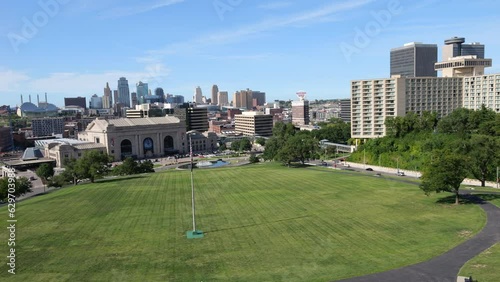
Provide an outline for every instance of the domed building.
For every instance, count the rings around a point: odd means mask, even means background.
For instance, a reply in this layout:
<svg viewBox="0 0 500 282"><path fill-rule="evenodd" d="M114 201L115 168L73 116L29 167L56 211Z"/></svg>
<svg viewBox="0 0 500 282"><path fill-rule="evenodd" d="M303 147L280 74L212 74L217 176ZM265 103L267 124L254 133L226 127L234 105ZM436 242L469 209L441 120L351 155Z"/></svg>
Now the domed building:
<svg viewBox="0 0 500 282"><path fill-rule="evenodd" d="M54 105L47 102L47 96L45 93L45 102L39 102L39 98L37 94L38 106L32 103L31 102L31 95L29 95L29 102L23 103L23 99L21 95L21 106L17 110L17 115L21 117L35 118L38 117L50 117L57 116L59 109Z"/></svg>

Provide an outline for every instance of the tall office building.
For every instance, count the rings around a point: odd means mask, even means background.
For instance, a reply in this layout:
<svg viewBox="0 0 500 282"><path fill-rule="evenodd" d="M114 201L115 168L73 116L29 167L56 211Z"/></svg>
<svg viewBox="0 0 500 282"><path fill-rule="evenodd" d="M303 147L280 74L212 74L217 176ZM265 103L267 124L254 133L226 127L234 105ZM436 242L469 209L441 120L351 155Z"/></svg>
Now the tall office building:
<svg viewBox="0 0 500 282"><path fill-rule="evenodd" d="M32 129L34 137L48 136L52 136L54 134L63 134L64 130L64 119L65 118L61 117L54 118L36 118L32 119Z"/></svg>
<svg viewBox="0 0 500 282"><path fill-rule="evenodd" d="M171 104L184 104L184 96L180 95L176 95L168 94L166 96L166 101L164 102Z"/></svg>
<svg viewBox="0 0 500 282"><path fill-rule="evenodd" d="M215 105L219 105L218 96L218 94L219 90L217 85L213 85L212 87L211 100L211 104Z"/></svg>
<svg viewBox="0 0 500 282"><path fill-rule="evenodd" d="M453 38L445 40L442 52L442 62L435 63L435 69L442 72L442 77L463 77L484 75L484 71L486 67L492 67L492 60L484 58L485 54L484 45L477 42L470 44L464 44L466 38L458 37L453 37Z"/></svg>
<svg viewBox="0 0 500 282"><path fill-rule="evenodd" d="M461 37L454 37L444 41L444 45L442 49L442 61L446 61L451 58L455 57L464 56L468 56L472 55L477 57L479 59L485 59L485 49L484 45L483 45L478 42L474 42L470 44L465 44L465 38Z"/></svg>
<svg viewBox="0 0 500 282"><path fill-rule="evenodd" d="M208 118L208 112L207 108L198 108L193 104L185 103L174 109L174 116L186 122L186 131L194 130L202 132L208 131L209 127Z"/></svg>
<svg viewBox="0 0 500 282"><path fill-rule="evenodd" d="M390 75L400 75L403 77L421 77L425 76L430 77L435 77L438 75L433 65L437 62L438 52L437 44L424 44L417 42L411 42L413 43L408 43L401 47L391 49L390 54Z"/></svg>
<svg viewBox="0 0 500 282"><path fill-rule="evenodd" d="M165 101L165 97L164 90L160 87L159 87L155 89L155 97L156 95L159 99L159 102L162 103L166 102Z"/></svg>
<svg viewBox="0 0 500 282"><path fill-rule="evenodd" d="M10 127L0 127L0 152L5 152L13 150L13 139L12 132Z"/></svg>
<svg viewBox="0 0 500 282"><path fill-rule="evenodd" d="M142 104L145 103L145 100L148 95L149 95L148 90L148 84L141 81L139 81L136 85L136 90L138 102L138 104Z"/></svg>
<svg viewBox="0 0 500 282"><path fill-rule="evenodd" d="M309 101L305 100L300 100L298 101L292 101L292 123L295 125L308 125L310 121L309 110Z"/></svg>
<svg viewBox="0 0 500 282"><path fill-rule="evenodd" d="M64 98L65 103L65 107L72 106L78 106L82 108L87 109L86 98L84 97L77 97L73 98Z"/></svg>
<svg viewBox="0 0 500 282"><path fill-rule="evenodd" d="M244 112L241 114L237 114L234 116L235 122L235 131L241 133L246 136L260 136L267 137L272 136L273 122L273 116L271 115L264 114L260 112Z"/></svg>
<svg viewBox="0 0 500 282"><path fill-rule="evenodd" d="M118 90L113 90L113 99L114 101L113 106L119 103L121 103L119 99L119 95Z"/></svg>
<svg viewBox="0 0 500 282"><path fill-rule="evenodd" d="M98 96L99 95L95 94L91 97L90 106L90 108L95 109L102 109L103 107L103 98Z"/></svg>
<svg viewBox="0 0 500 282"><path fill-rule="evenodd" d="M264 92L256 91L252 91L252 99L256 101L255 102L253 106L263 106L266 102L266 97L265 99L266 93Z"/></svg>
<svg viewBox="0 0 500 282"><path fill-rule="evenodd" d="M136 92L132 92L131 95L131 108L135 109L136 105L138 105L137 93Z"/></svg>
<svg viewBox="0 0 500 282"><path fill-rule="evenodd" d="M118 81L118 101L115 100L115 102L119 102L123 104L124 106L129 107L130 107L130 96L128 80L125 77L121 77Z"/></svg>
<svg viewBox="0 0 500 282"><path fill-rule="evenodd" d="M193 98L193 102L197 104L201 104L203 103L203 99L201 87L199 85L197 88L196 86L195 92Z"/></svg>
<svg viewBox="0 0 500 282"><path fill-rule="evenodd" d="M106 83L106 87L104 89L104 94L102 98L102 102L103 106L101 106L105 109L108 109L112 107L112 92L109 86L109 83Z"/></svg>
<svg viewBox="0 0 500 282"><path fill-rule="evenodd" d="M341 99L340 102L340 118L345 122L351 122L351 99Z"/></svg>
<svg viewBox="0 0 500 282"><path fill-rule="evenodd" d="M228 96L228 92L226 91L219 91L217 95L218 96L217 101L218 99L218 105L224 106L228 106L229 105Z"/></svg>

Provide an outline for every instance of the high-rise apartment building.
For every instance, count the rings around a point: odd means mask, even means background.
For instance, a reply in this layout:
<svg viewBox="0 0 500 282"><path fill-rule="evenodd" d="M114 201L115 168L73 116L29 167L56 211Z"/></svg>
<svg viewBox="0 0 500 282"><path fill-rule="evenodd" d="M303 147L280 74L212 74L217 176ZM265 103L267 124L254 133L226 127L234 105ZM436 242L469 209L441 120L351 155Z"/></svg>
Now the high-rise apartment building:
<svg viewBox="0 0 500 282"><path fill-rule="evenodd" d="M198 86L197 88L196 86L195 92L193 98L193 102L197 104L202 104L203 102L203 98L202 91L200 86Z"/></svg>
<svg viewBox="0 0 500 282"><path fill-rule="evenodd" d="M438 53L438 49L436 44L424 44L417 42L411 42L413 43L408 43L401 47L391 49L390 54L390 76L399 75L403 77L419 77L423 76L436 77L437 73L434 66L437 61Z"/></svg>
<svg viewBox="0 0 500 282"><path fill-rule="evenodd" d="M211 98L211 104L215 105L219 105L218 95L219 91L219 90L217 85L213 85L212 87Z"/></svg>
<svg viewBox="0 0 500 282"><path fill-rule="evenodd" d="M217 95L218 97L217 96L218 105L223 106L227 106L229 105L228 96L228 92L226 91L219 91Z"/></svg>
<svg viewBox="0 0 500 282"><path fill-rule="evenodd" d="M136 92L137 94L138 104L142 104L145 103L145 100L148 95L149 95L148 90L148 83L144 83L141 81L139 81L136 85Z"/></svg>
<svg viewBox="0 0 500 282"><path fill-rule="evenodd" d="M489 75L466 77L463 78L463 107L468 109L479 110L483 105L493 110L497 113L500 113L500 74L493 74Z"/></svg>
<svg viewBox="0 0 500 282"><path fill-rule="evenodd" d="M442 72L442 77L459 77L476 76L485 75L484 69L492 66L492 60L484 58L485 53L483 44L475 42L471 44L462 44L465 42L465 38L459 37L455 37L450 39L445 40L445 45L442 50L442 62L435 63L435 69Z"/></svg>
<svg viewBox="0 0 500 282"><path fill-rule="evenodd" d="M118 100L115 99L115 103L116 102L122 103L125 107L130 107L130 94L128 81L125 77L121 77L118 81Z"/></svg>
<svg viewBox="0 0 500 282"><path fill-rule="evenodd" d="M435 112L440 116L445 116L461 106L462 102L462 78L458 77L419 77L411 78L391 77L393 78L369 80L357 80L351 82L351 134L353 138L371 138L382 137L386 135L385 121L387 117L403 116L410 112L420 114L426 111Z"/></svg>
<svg viewBox="0 0 500 282"><path fill-rule="evenodd" d="M235 131L241 133L246 136L261 136L265 137L272 136L273 122L273 116L264 114L260 112L242 112L244 113L235 115Z"/></svg>

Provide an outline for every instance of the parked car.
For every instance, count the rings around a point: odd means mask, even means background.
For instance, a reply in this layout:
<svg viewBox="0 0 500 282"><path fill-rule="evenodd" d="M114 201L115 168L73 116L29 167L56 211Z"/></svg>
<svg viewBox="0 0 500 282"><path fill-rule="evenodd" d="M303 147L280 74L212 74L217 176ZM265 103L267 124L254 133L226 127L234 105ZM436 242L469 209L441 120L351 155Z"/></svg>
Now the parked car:
<svg viewBox="0 0 500 282"><path fill-rule="evenodd" d="M405 176L405 173L401 171L402 172L398 172L397 175L400 176Z"/></svg>
<svg viewBox="0 0 500 282"><path fill-rule="evenodd" d="M366 171L373 171L373 169L371 168L366 168Z"/></svg>

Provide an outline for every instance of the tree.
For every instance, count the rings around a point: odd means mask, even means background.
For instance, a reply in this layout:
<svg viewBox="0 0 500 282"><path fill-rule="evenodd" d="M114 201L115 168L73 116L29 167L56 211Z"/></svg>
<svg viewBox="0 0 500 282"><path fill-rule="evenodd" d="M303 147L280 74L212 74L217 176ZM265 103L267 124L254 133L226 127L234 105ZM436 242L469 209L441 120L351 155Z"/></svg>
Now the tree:
<svg viewBox="0 0 500 282"><path fill-rule="evenodd" d="M252 145L249 139L248 138L244 138L240 140L239 145L239 151L248 151L252 149Z"/></svg>
<svg viewBox="0 0 500 282"><path fill-rule="evenodd" d="M149 160L146 160L139 164L138 165L138 173L150 173L155 172L154 168L154 164Z"/></svg>
<svg viewBox="0 0 500 282"><path fill-rule="evenodd" d="M93 183L97 179L102 177L107 174L109 169L108 165L112 160L110 156L100 151L96 150L92 150L84 153L82 157L76 161L74 168L75 175L80 179L89 179Z"/></svg>
<svg viewBox="0 0 500 282"><path fill-rule="evenodd" d="M37 176L41 178L43 184L46 185L50 179L54 176L54 169L52 165L50 164L45 163L41 165L40 166L36 171Z"/></svg>
<svg viewBox="0 0 500 282"><path fill-rule="evenodd" d="M278 155L278 159L284 163L288 165L293 161L300 161L303 165L307 159L315 158L319 149L319 145L316 139L306 132L303 133L294 135L293 137L289 138L283 147L279 150Z"/></svg>
<svg viewBox="0 0 500 282"><path fill-rule="evenodd" d="M260 137L256 139L255 142L256 143L262 146L265 146L266 142L266 139L261 137Z"/></svg>
<svg viewBox="0 0 500 282"><path fill-rule="evenodd" d="M496 168L500 163L500 152L499 154L500 143L499 139L491 136L474 134L469 141L467 154L470 159L470 170L473 176L481 182L481 186L484 187L485 183L488 179L495 179Z"/></svg>
<svg viewBox="0 0 500 282"><path fill-rule="evenodd" d="M425 193L427 195L433 192L438 193L444 191L455 193L455 204L459 204L459 189L462 182L467 177L467 161L462 155L458 155L446 150L438 150L433 155L433 160L425 164L423 169L422 180L420 187Z"/></svg>
<svg viewBox="0 0 500 282"><path fill-rule="evenodd" d="M259 161L259 157L256 156L256 154L251 154L249 158L250 163L258 163Z"/></svg>
<svg viewBox="0 0 500 282"><path fill-rule="evenodd" d="M231 142L231 147L230 145L231 150L233 150L238 151L240 147L240 140L235 140Z"/></svg>
<svg viewBox="0 0 500 282"><path fill-rule="evenodd" d="M31 192L32 184L27 177L20 177L19 178L15 178L14 182L9 182L9 178L0 178L0 198L4 201L6 201L8 197L8 194L12 194L16 197L23 195L26 193ZM14 193L9 193L9 184L13 184L11 183L15 184L15 186Z"/></svg>
<svg viewBox="0 0 500 282"><path fill-rule="evenodd" d="M123 162L123 163L113 168L113 174L118 175L129 175L137 173L138 169L138 163L130 157L127 157Z"/></svg>

